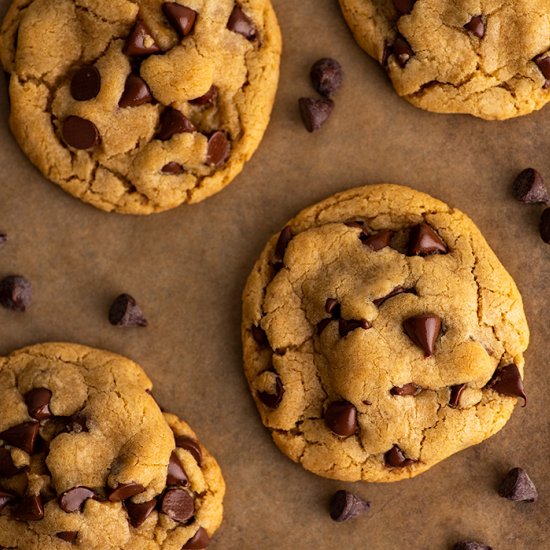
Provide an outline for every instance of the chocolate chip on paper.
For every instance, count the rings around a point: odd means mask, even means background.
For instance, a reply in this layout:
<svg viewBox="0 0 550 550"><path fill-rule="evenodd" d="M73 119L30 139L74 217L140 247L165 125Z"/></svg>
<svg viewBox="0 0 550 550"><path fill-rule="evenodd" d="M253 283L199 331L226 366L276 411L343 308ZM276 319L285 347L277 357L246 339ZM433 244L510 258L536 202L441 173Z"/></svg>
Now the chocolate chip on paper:
<svg viewBox="0 0 550 550"><path fill-rule="evenodd" d="M366 512L370 507L370 502L369 502L354 494L348 491L343 490L339 490L332 496L330 503L330 515L333 520L337 522L343 522L351 520Z"/></svg>
<svg viewBox="0 0 550 550"><path fill-rule="evenodd" d="M533 502L537 500L538 496L538 491L526 471L520 468L512 468L504 478L501 483L498 490L499 495L512 501Z"/></svg>
<svg viewBox="0 0 550 550"><path fill-rule="evenodd" d="M311 133L317 131L326 123L334 108L334 102L329 99L301 98L299 100L299 107L301 116L306 129Z"/></svg>
<svg viewBox="0 0 550 550"><path fill-rule="evenodd" d="M148 320L145 318L141 309L134 298L128 294L121 294L116 298L111 306L109 313L109 320L112 325L120 327L148 327Z"/></svg>
<svg viewBox="0 0 550 550"><path fill-rule="evenodd" d="M464 541L456 543L453 547L453 550L493 550L490 546L485 545L485 544L474 541Z"/></svg>
<svg viewBox="0 0 550 550"><path fill-rule="evenodd" d="M541 216L540 227L540 233L541 237L545 243L550 244L550 207L544 210Z"/></svg>
<svg viewBox="0 0 550 550"><path fill-rule="evenodd" d="M310 75L313 86L318 93L330 100L334 95L342 86L344 77L344 73L341 65L337 60L330 58L323 58L315 62L311 69Z"/></svg>
<svg viewBox="0 0 550 550"><path fill-rule="evenodd" d="M527 168L520 172L514 181L512 187L513 196L519 201L527 204L548 203L549 198L543 177L536 169L531 168Z"/></svg>
<svg viewBox="0 0 550 550"><path fill-rule="evenodd" d="M13 311L21 312L25 312L30 305L32 300L32 285L25 277L16 275L6 277L0 281L0 305Z"/></svg>

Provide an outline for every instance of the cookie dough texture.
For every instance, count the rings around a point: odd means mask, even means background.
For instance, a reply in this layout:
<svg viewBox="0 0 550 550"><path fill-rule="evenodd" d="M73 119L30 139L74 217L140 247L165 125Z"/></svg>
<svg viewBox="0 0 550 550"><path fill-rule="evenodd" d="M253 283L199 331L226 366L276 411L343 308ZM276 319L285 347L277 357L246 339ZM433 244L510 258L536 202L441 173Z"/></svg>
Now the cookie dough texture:
<svg viewBox="0 0 550 550"><path fill-rule="evenodd" d="M69 548L141 550L199 548L204 546L186 546L201 526L211 537L221 524L224 483L218 464L202 445L196 442L202 456L200 464L189 450L176 446L175 437L185 435L196 441L196 436L189 426L174 415L162 412L150 393L152 384L140 367L126 358L110 353L72 344L44 344L26 348L0 359L0 432L24 423L35 422L26 403L30 392L38 387L51 391L49 406L51 417L40 421L40 435L31 454L3 441L1 447L9 450L13 462L22 472L10 477L4 477L6 465L0 462L0 495L6 491L19 499L26 495L39 495L44 509L43 519L17 522L15 505L9 505L0 512L0 547L28 550L48 550ZM159 509L166 490L168 465L174 452L188 479L185 489L194 499L194 517L185 523L175 522ZM81 511L66 512L62 508L60 494L80 486L92 489L97 496L83 502ZM130 524L128 511L133 503L148 502L156 498L159 504L137 529ZM112 502L107 498L120 484L141 484L143 491L123 501ZM72 545L59 537L60 533L78 533Z"/></svg>
<svg viewBox="0 0 550 550"><path fill-rule="evenodd" d="M73 195L103 210L135 214L147 214L172 208L182 203L196 203L219 191L234 179L259 145L269 120L278 81L281 38L275 14L269 0L187 0L180 4L197 13L191 32L181 38L163 12L163 2L159 0L14 0L6 15L0 30L0 58L5 70L10 74L11 128L22 149L45 176ZM63 123L71 115L93 122L98 132L98 144L84 151L69 145L63 135ZM71 94L71 80L80 68L91 66L99 71L102 85L96 97L79 102ZM194 124L196 130L179 132L164 140L159 139L161 115L168 107L176 109ZM144 80L151 94L151 100L137 106L119 106L127 78L132 72ZM158 46L159 52L139 56L125 53L126 40L141 21L149 31L144 40L145 47ZM226 134L230 149L228 158L213 166L208 154L209 136L219 131ZM227 27L234 8L240 9L253 27L252 37ZM206 95L214 85L218 95L209 104L189 102ZM162 171L167 164L173 170Z"/></svg>
<svg viewBox="0 0 550 550"><path fill-rule="evenodd" d="M386 68L397 93L415 106L431 111L446 113L466 113L486 119L505 119L530 113L543 107L550 99L550 92L545 81L550 73L545 76L534 60L539 56L545 56L550 48L550 0L420 0L408 2L413 7L409 14L399 13L391 0L339 0L345 17L359 45ZM414 53L403 67L391 51L398 37L404 38ZM407 2L395 0L397 5L406 6ZM465 28L474 19L474 24Z"/></svg>
<svg viewBox="0 0 550 550"><path fill-rule="evenodd" d="M406 187L384 184L348 190L305 210L287 224L293 235L284 253L278 234L270 240L252 271L245 288L242 331L245 373L264 424L283 453L315 474L340 480L384 482L413 477L454 453L478 443L499 431L510 417L517 400L492 390L489 383L498 368L514 363L523 376L523 352L528 344L529 334L520 295L514 283L471 220L462 213L429 196ZM437 314L443 322L433 355L427 357L402 328L405 319L424 314ZM424 223L433 229L449 249L445 254L411 255L405 250L411 227ZM333 432L325 421L331 403L343 401L356 410L357 430L346 438ZM361 241L363 227L376 236L387 230L394 232L391 245L375 250ZM345 330L341 334L339 323L326 312L329 299L339 307ZM419 393L399 395L394 390L414 383ZM463 385L453 409L450 388ZM400 468L387 464L398 461L400 451L407 461Z"/></svg>

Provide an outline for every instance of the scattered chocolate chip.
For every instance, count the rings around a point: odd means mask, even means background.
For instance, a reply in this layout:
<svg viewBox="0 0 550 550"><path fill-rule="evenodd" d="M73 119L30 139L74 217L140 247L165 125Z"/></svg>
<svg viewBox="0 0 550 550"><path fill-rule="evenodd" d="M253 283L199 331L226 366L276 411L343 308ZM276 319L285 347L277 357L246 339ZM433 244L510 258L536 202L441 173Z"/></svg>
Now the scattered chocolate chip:
<svg viewBox="0 0 550 550"><path fill-rule="evenodd" d="M153 37L147 25L142 20L138 20L136 24L127 39L123 51L127 56L144 56L160 52L160 48Z"/></svg>
<svg viewBox="0 0 550 550"><path fill-rule="evenodd" d="M210 89L202 96L192 100L190 100L190 104L197 106L210 106L214 104L217 99L218 95L218 89L216 85L212 85Z"/></svg>
<svg viewBox="0 0 550 550"><path fill-rule="evenodd" d="M409 383L401 387L393 387L390 391L391 395L398 396L416 396L422 391L421 387L413 383Z"/></svg>
<svg viewBox="0 0 550 550"><path fill-rule="evenodd" d="M370 507L370 502L364 500L358 496L348 491L343 490L339 490L332 496L330 503L330 515L333 520L337 522L341 522L348 521L357 517L367 511Z"/></svg>
<svg viewBox="0 0 550 550"><path fill-rule="evenodd" d="M416 2L416 0L393 0L393 3L396 10L401 14L409 14L412 12L414 5Z"/></svg>
<svg viewBox="0 0 550 550"><path fill-rule="evenodd" d="M131 525L135 528L139 528L146 520L154 510L157 505L157 499L155 498L151 500L143 503L134 503L130 501L125 502L125 507L126 507Z"/></svg>
<svg viewBox="0 0 550 550"><path fill-rule="evenodd" d="M44 511L42 499L39 495L24 496L15 507L12 512L13 517L18 521L38 521L44 518Z"/></svg>
<svg viewBox="0 0 550 550"><path fill-rule="evenodd" d="M127 483L120 485L111 492L108 497L108 500L112 502L117 502L125 500L143 492L145 489L141 484L135 483Z"/></svg>
<svg viewBox="0 0 550 550"><path fill-rule="evenodd" d="M395 57L398 64L403 68L406 66L410 58L414 56L414 52L409 44L402 35L396 37L392 47L392 52Z"/></svg>
<svg viewBox="0 0 550 550"><path fill-rule="evenodd" d="M126 80L123 93L119 102L119 107L125 108L130 107L135 107L152 102L153 98L145 81L138 75L131 73Z"/></svg>
<svg viewBox="0 0 550 550"><path fill-rule="evenodd" d="M464 25L464 28L472 34L480 39L484 37L485 33L485 24L483 16L479 15L471 18L469 22Z"/></svg>
<svg viewBox="0 0 550 550"><path fill-rule="evenodd" d="M78 536L78 532L76 531L62 531L64 532L59 532L55 535L60 539L70 543L74 543L76 540Z"/></svg>
<svg viewBox="0 0 550 550"><path fill-rule="evenodd" d="M541 237L545 243L550 244L550 208L546 208L543 212L541 216L540 227L540 233Z"/></svg>
<svg viewBox="0 0 550 550"><path fill-rule="evenodd" d="M64 121L62 125L62 132L65 142L70 146L76 149L83 150L91 149L99 143L99 132L95 124L88 120L77 116L69 116Z"/></svg>
<svg viewBox="0 0 550 550"><path fill-rule="evenodd" d="M95 98L99 94L101 86L101 76L98 70L93 66L88 66L80 69L75 73L71 81L71 94L74 99L78 101L87 101Z"/></svg>
<svg viewBox="0 0 550 550"><path fill-rule="evenodd" d="M384 457L386 466L390 467L399 468L408 466L414 463L415 461L411 459L405 457L405 455L398 445L394 445L390 450L385 453Z"/></svg>
<svg viewBox="0 0 550 550"><path fill-rule="evenodd" d="M25 312L30 305L32 300L32 288L31 284L28 280L21 276L7 276L0 281L0 305L8 309L19 312Z"/></svg>
<svg viewBox="0 0 550 550"><path fill-rule="evenodd" d="M231 147L230 143L224 131L217 131L209 137L208 142L206 164L209 166L217 167L222 165L227 159L230 153Z"/></svg>
<svg viewBox="0 0 550 550"><path fill-rule="evenodd" d="M180 523L183 523L190 519L193 515L195 510L194 505L194 500L191 494L185 490L180 488L171 488L167 490L162 499L161 506L161 511L173 520Z"/></svg>
<svg viewBox="0 0 550 550"><path fill-rule="evenodd" d="M338 435L346 437L350 436L356 433L357 427L357 411L353 404L343 400L341 401L335 401L329 404L325 412L324 417L325 422L328 428Z"/></svg>
<svg viewBox="0 0 550 550"><path fill-rule="evenodd" d="M369 321L365 320L366 319L353 320L339 319L339 334L341 338L345 337L351 332L359 328L366 330L372 327Z"/></svg>
<svg viewBox="0 0 550 550"><path fill-rule="evenodd" d="M533 59L545 79L545 84L544 82L543 88L547 88L550 84L550 56L546 52L537 56Z"/></svg>
<svg viewBox="0 0 550 550"><path fill-rule="evenodd" d="M490 546L474 541L465 541L456 543L453 547L453 550L493 550Z"/></svg>
<svg viewBox="0 0 550 550"><path fill-rule="evenodd" d="M449 406L452 408L458 408L461 395L467 385L465 384L461 384L459 385L455 385L451 387L450 391L450 395Z"/></svg>
<svg viewBox="0 0 550 550"><path fill-rule="evenodd" d="M448 248L436 232L426 223L422 223L412 228L409 239L408 248L409 255L414 255L425 256L437 253L447 254Z"/></svg>
<svg viewBox="0 0 550 550"><path fill-rule="evenodd" d="M538 496L537 489L525 470L518 468L512 468L502 481L498 490L499 495L510 500L515 501L533 502L537 500Z"/></svg>
<svg viewBox="0 0 550 550"><path fill-rule="evenodd" d="M16 496L10 493L4 491L0 489L0 513L2 512L5 507L13 502L16 498Z"/></svg>
<svg viewBox="0 0 550 550"><path fill-rule="evenodd" d="M168 163L162 167L161 171L164 173L172 175L180 175L185 172L185 171L184 167L180 164L176 162L170 162Z"/></svg>
<svg viewBox="0 0 550 550"><path fill-rule="evenodd" d="M290 226L286 226L281 232L277 241L274 254L274 264L283 264L286 250L291 240L293 239L294 235Z"/></svg>
<svg viewBox="0 0 550 550"><path fill-rule="evenodd" d="M109 313L109 320L112 325L120 327L147 327L148 323L141 309L137 304L134 298L128 294L121 294L115 299L110 308Z"/></svg>
<svg viewBox="0 0 550 550"><path fill-rule="evenodd" d="M329 99L340 89L343 83L344 73L341 64L333 58L323 58L315 62L311 69L310 75L313 86L318 93Z"/></svg>
<svg viewBox="0 0 550 550"><path fill-rule="evenodd" d="M242 35L249 40L254 40L256 37L256 29L251 19L245 14L240 5L236 3L229 18L227 26L229 30Z"/></svg>
<svg viewBox="0 0 550 550"><path fill-rule="evenodd" d="M185 449L194 457L199 467L203 466L202 465L202 452L199 443L194 439L188 436L182 435L175 437L176 447Z"/></svg>
<svg viewBox="0 0 550 550"><path fill-rule="evenodd" d="M200 527L194 536L190 539L182 546L182 550L186 549L191 550L199 550L205 548L209 545L211 540L207 532L204 528Z"/></svg>
<svg viewBox="0 0 550 550"><path fill-rule="evenodd" d="M543 177L538 171L532 168L528 168L519 173L514 182L512 187L513 195L517 200L527 204L548 203L549 198Z"/></svg>
<svg viewBox="0 0 550 550"><path fill-rule="evenodd" d="M25 394L25 400L30 416L37 420L44 420L52 417L53 416L50 410L49 405L52 395L51 391L45 388L36 388Z"/></svg>
<svg viewBox="0 0 550 550"><path fill-rule="evenodd" d="M7 241L8 240L8 236L4 233L0 233L0 247L4 245Z"/></svg>
<svg viewBox="0 0 550 550"><path fill-rule="evenodd" d="M332 315L333 318L336 318L340 316L340 306L338 300L333 298L328 298L326 301L325 306L325 310L328 314Z"/></svg>
<svg viewBox="0 0 550 550"><path fill-rule="evenodd" d="M251 325L251 333L255 341L261 348L265 348L269 347L269 343L266 332L259 326L255 325Z"/></svg>
<svg viewBox="0 0 550 550"><path fill-rule="evenodd" d="M174 135L182 133L189 133L196 132L197 130L193 123L179 111L171 107L166 107L162 113L160 119L160 128L157 134L157 138L162 141L170 140Z"/></svg>
<svg viewBox="0 0 550 550"><path fill-rule="evenodd" d="M441 331L442 323L441 318L436 315L430 314L426 314L409 318L403 321L403 327L406 333L413 342L419 347L424 350L426 357L433 355L436 341Z"/></svg>
<svg viewBox="0 0 550 550"><path fill-rule="evenodd" d="M59 505L62 510L67 513L82 512L85 502L89 499L95 497L95 492L87 487L79 486L70 489L61 494L59 498Z"/></svg>
<svg viewBox="0 0 550 550"><path fill-rule="evenodd" d="M0 433L0 439L4 441L5 444L18 448L24 451L28 454L32 454L34 451L36 440L39 430L39 422L26 422L8 429Z"/></svg>
<svg viewBox="0 0 550 550"><path fill-rule="evenodd" d="M0 446L0 477L7 478L19 474L22 470L16 467L12 459L10 451L4 447Z"/></svg>
<svg viewBox="0 0 550 550"><path fill-rule="evenodd" d="M309 133L319 130L326 122L334 109L334 102L329 99L319 99L303 97L299 99L299 108L303 122Z"/></svg>
<svg viewBox="0 0 550 550"><path fill-rule="evenodd" d="M363 244L369 247L374 251L378 251L390 245L393 235L393 231L386 230L373 235L367 236L361 236L361 240Z"/></svg>
<svg viewBox="0 0 550 550"><path fill-rule="evenodd" d="M277 374L275 381L275 393L272 393L261 391L258 392L258 397L263 404L270 408L274 409L278 407L282 400L285 390L282 382L279 376Z"/></svg>
<svg viewBox="0 0 550 550"><path fill-rule="evenodd" d="M523 383L521 377L518 367L514 364L509 364L496 370L492 378L487 387L503 395L522 398L524 401L524 406L528 403L524 391Z"/></svg>
<svg viewBox="0 0 550 550"><path fill-rule="evenodd" d="M168 485L177 485L188 486L188 479L183 467L175 451L173 451L170 457L168 467L168 471L166 483Z"/></svg>
<svg viewBox="0 0 550 550"><path fill-rule="evenodd" d="M165 2L162 6L162 10L165 16L168 20L170 24L178 34L180 38L183 38L189 34L190 34L193 29L196 19L198 13L189 8L173 2Z"/></svg>

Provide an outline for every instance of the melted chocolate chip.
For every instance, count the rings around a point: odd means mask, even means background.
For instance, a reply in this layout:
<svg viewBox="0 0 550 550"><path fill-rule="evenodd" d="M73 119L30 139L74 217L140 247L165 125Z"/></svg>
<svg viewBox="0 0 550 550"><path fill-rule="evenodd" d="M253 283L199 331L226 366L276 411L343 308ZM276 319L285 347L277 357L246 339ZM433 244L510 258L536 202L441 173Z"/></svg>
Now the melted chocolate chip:
<svg viewBox="0 0 550 550"><path fill-rule="evenodd" d="M42 499L39 495L24 496L15 507L12 512L13 517L18 521L24 521L28 522L41 520L44 516L44 511Z"/></svg>
<svg viewBox="0 0 550 550"><path fill-rule="evenodd" d="M275 264L283 264L286 250L290 242L294 236L292 230L290 226L286 226L281 232L277 241L273 258Z"/></svg>
<svg viewBox="0 0 550 550"><path fill-rule="evenodd" d="M261 402L268 407L273 409L277 408L280 404L282 400L285 390L282 382L278 374L275 379L275 393L271 393L262 391L259 391L257 395Z"/></svg>
<svg viewBox="0 0 550 550"><path fill-rule="evenodd" d="M148 322L144 316L142 311L132 296L128 294L121 294L115 299L110 308L109 313L109 321L112 325L120 327L148 327Z"/></svg>
<svg viewBox="0 0 550 550"><path fill-rule="evenodd" d="M182 546L182 550L199 550L205 548L209 545L211 540L207 532L204 528L200 527L194 536L190 539Z"/></svg>
<svg viewBox="0 0 550 550"><path fill-rule="evenodd" d="M44 420L52 417L53 416L50 410L49 406L52 395L51 391L45 388L35 388L25 395L25 400L30 416L37 420Z"/></svg>
<svg viewBox="0 0 550 550"><path fill-rule="evenodd" d="M82 512L85 502L95 496L95 492L87 487L79 486L70 489L61 494L59 498L59 505L61 509L67 513Z"/></svg>
<svg viewBox="0 0 550 550"><path fill-rule="evenodd" d="M251 325L251 333L255 341L261 348L265 348L269 347L269 343L266 332L259 326L255 325Z"/></svg>
<svg viewBox="0 0 550 550"><path fill-rule="evenodd" d="M386 230L373 235L367 236L361 236L361 240L363 244L375 251L378 251L390 245L393 235L393 231Z"/></svg>
<svg viewBox="0 0 550 550"><path fill-rule="evenodd" d="M400 468L408 466L414 463L415 461L411 459L405 457L405 455L398 445L394 445L389 451L385 453L384 457L386 466L396 468Z"/></svg>
<svg viewBox="0 0 550 550"><path fill-rule="evenodd" d="M139 19L127 39L123 51L127 56L142 56L149 55L160 52L160 48L153 37L147 25Z"/></svg>
<svg viewBox="0 0 550 550"><path fill-rule="evenodd" d="M451 387L450 393L449 406L452 408L458 408L460 400L461 395L467 385L465 384L461 384L459 385L455 385Z"/></svg>
<svg viewBox="0 0 550 550"><path fill-rule="evenodd" d="M135 483L127 483L120 485L111 492L108 497L108 500L112 502L117 502L125 500L143 492L145 489L141 484Z"/></svg>
<svg viewBox="0 0 550 550"><path fill-rule="evenodd" d="M76 540L78 536L78 532L76 531L62 531L64 532L59 532L55 535L60 539L70 543L74 543Z"/></svg>
<svg viewBox="0 0 550 550"><path fill-rule="evenodd" d="M22 470L16 467L12 459L10 451L4 447L0 447L0 477L7 478L19 474Z"/></svg>
<svg viewBox="0 0 550 550"><path fill-rule="evenodd" d="M534 484L528 475L526 471L520 468L514 468L508 472L508 473L501 483L498 490L499 495L512 501L535 502L538 498L538 492Z"/></svg>
<svg viewBox="0 0 550 550"><path fill-rule="evenodd" d="M391 395L398 396L416 396L422 391L421 387L413 383L409 383L405 385L400 387L393 387L390 391Z"/></svg>
<svg viewBox="0 0 550 550"><path fill-rule="evenodd" d="M536 170L532 168L527 168L520 172L513 183L512 190L514 198L526 204L548 203L549 199L548 193L542 175Z"/></svg>
<svg viewBox="0 0 550 550"><path fill-rule="evenodd" d="M180 164L176 162L170 162L168 163L162 167L161 171L164 173L172 175L180 175L184 173L185 172L185 168Z"/></svg>
<svg viewBox="0 0 550 550"><path fill-rule="evenodd" d="M179 523L184 523L193 517L195 510L193 496L185 490L180 488L170 488L165 493L162 499L161 506L161 511L173 520Z"/></svg>
<svg viewBox="0 0 550 550"><path fill-rule="evenodd" d="M213 167L218 167L224 164L230 153L231 149L231 145L224 131L217 131L209 137L208 142L206 164Z"/></svg>
<svg viewBox="0 0 550 550"><path fill-rule="evenodd" d="M473 17L469 22L464 25L464 28L472 34L480 39L484 37L485 33L485 24L484 19L482 15L478 15Z"/></svg>
<svg viewBox="0 0 550 550"><path fill-rule="evenodd" d="M395 8L398 12L398 13L402 15L405 14L409 14L412 12L414 5L416 2L416 0L393 0L393 3Z"/></svg>
<svg viewBox="0 0 550 550"><path fill-rule="evenodd" d="M303 97L299 99L299 108L302 120L308 132L312 133L320 129L328 120L334 108L334 102L330 99L320 99Z"/></svg>
<svg viewBox="0 0 550 550"><path fill-rule="evenodd" d="M540 225L540 234L542 239L545 243L550 244L550 208L546 208L543 212L541 216Z"/></svg>
<svg viewBox="0 0 550 550"><path fill-rule="evenodd" d="M347 401L341 400L343 401L335 401L329 404L324 415L324 419L326 424L329 429L338 435L345 437L355 434L357 429L357 411L353 405Z"/></svg>
<svg viewBox="0 0 550 550"><path fill-rule="evenodd" d="M178 34L180 38L183 38L189 34L190 34L194 27L197 16L197 12L189 8L173 2L165 2L162 6L162 10L165 16L168 20L170 24Z"/></svg>
<svg viewBox="0 0 550 550"><path fill-rule="evenodd" d="M26 278L16 275L6 277L0 281L0 305L13 311L20 312L25 312L32 302L32 287L30 282Z"/></svg>
<svg viewBox="0 0 550 550"><path fill-rule="evenodd" d="M370 507L370 502L366 501L358 496L348 491L343 490L339 490L332 496L330 503L330 515L333 520L337 522L344 522L355 518L367 511Z"/></svg>
<svg viewBox="0 0 550 550"><path fill-rule="evenodd" d="M406 66L410 59L414 56L414 52L409 44L403 36L399 35L395 38L392 48L392 52L395 57L398 64L403 68Z"/></svg>
<svg viewBox="0 0 550 550"><path fill-rule="evenodd" d="M166 483L168 485L178 485L187 486L189 482L187 476L181 463L175 451L173 451L170 457L168 467L168 471Z"/></svg>
<svg viewBox="0 0 550 550"><path fill-rule="evenodd" d="M372 327L370 322L364 319L354 320L339 319L339 334L341 338L345 337L351 332L355 330L360 328L366 330Z"/></svg>
<svg viewBox="0 0 550 550"><path fill-rule="evenodd" d="M216 85L212 85L210 89L202 96L192 100L190 100L190 104L197 106L209 106L213 105L216 101L218 96L218 89Z"/></svg>
<svg viewBox="0 0 550 550"><path fill-rule="evenodd" d="M119 107L124 108L140 106L152 102L153 98L145 81L138 75L131 73L126 80L124 90L119 103Z"/></svg>
<svg viewBox="0 0 550 550"><path fill-rule="evenodd" d="M325 310L328 314L332 315L333 318L338 318L340 315L340 306L338 300L334 298L328 298L326 301L325 306Z"/></svg>
<svg viewBox="0 0 550 550"><path fill-rule="evenodd" d="M95 98L99 94L101 87L101 76L98 70L93 66L88 66L80 69L75 73L71 81L71 94L74 99L78 101L87 101Z"/></svg>
<svg viewBox="0 0 550 550"><path fill-rule="evenodd" d="M202 452L199 443L194 439L188 436L180 435L175 437L176 447L185 449L193 456L197 463L200 468L202 465Z"/></svg>
<svg viewBox="0 0 550 550"><path fill-rule="evenodd" d="M409 237L408 250L409 255L425 256L438 253L446 254L448 252L448 248L436 232L426 223L421 223L413 228Z"/></svg>
<svg viewBox="0 0 550 550"><path fill-rule="evenodd" d="M157 134L157 138L162 141L170 140L173 136L182 133L192 133L197 131L197 130L193 123L188 119L179 111L171 107L164 108L164 110L160 118L160 128Z"/></svg>
<svg viewBox="0 0 550 550"><path fill-rule="evenodd" d="M330 322L334 320L335 319L329 318L325 318L320 321L317 325L317 335L320 336L330 323Z"/></svg>
<svg viewBox="0 0 550 550"><path fill-rule="evenodd" d="M125 502L125 507L126 507L131 525L135 528L139 528L146 520L154 510L157 505L157 499L156 498L143 503L134 503L130 501Z"/></svg>
<svg viewBox="0 0 550 550"><path fill-rule="evenodd" d="M33 454L37 437L39 430L39 422L26 422L8 429L0 433L0 439L3 440L5 444L18 448L24 451L28 454Z"/></svg>
<svg viewBox="0 0 550 550"><path fill-rule="evenodd" d="M379 308L388 300L396 296L405 293L417 294L414 288L409 289L405 289L401 287L397 287L386 296L373 300L373 304Z"/></svg>
<svg viewBox="0 0 550 550"><path fill-rule="evenodd" d="M318 93L329 99L331 99L334 95L342 86L344 77L344 73L341 64L333 58L323 58L315 62L311 69L310 75L313 86Z"/></svg>
<svg viewBox="0 0 550 550"><path fill-rule="evenodd" d="M256 29L251 19L245 14L240 5L236 3L229 18L227 26L229 30L242 35L248 40L254 40L256 37Z"/></svg>
<svg viewBox="0 0 550 550"><path fill-rule="evenodd" d="M546 88L550 86L550 55L546 53L541 54L533 59L545 79L545 83L543 84L543 88Z"/></svg>
<svg viewBox="0 0 550 550"><path fill-rule="evenodd" d="M413 342L419 347L424 350L427 358L434 354L436 341L441 331L442 323L441 318L433 314L426 314L409 318L403 321L403 327L406 333Z"/></svg>
<svg viewBox="0 0 550 550"><path fill-rule="evenodd" d="M70 116L65 119L62 125L62 134L65 141L69 146L79 150L84 150L91 149L99 143L99 132L95 124L89 120L76 116Z"/></svg>
<svg viewBox="0 0 550 550"><path fill-rule="evenodd" d="M509 364L496 370L493 376L487 387L503 395L514 397L518 397L524 400L524 407L527 403L527 399L525 394L522 379L518 367L514 364Z"/></svg>
<svg viewBox="0 0 550 550"><path fill-rule="evenodd" d="M0 489L0 513L2 512L5 507L15 501L16 497L16 496L10 493L4 491Z"/></svg>

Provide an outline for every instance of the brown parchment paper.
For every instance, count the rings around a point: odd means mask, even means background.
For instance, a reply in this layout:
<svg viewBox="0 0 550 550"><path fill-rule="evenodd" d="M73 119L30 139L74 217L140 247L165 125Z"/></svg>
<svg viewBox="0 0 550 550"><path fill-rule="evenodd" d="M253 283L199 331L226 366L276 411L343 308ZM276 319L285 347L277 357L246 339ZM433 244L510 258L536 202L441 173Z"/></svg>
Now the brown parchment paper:
<svg viewBox="0 0 550 550"><path fill-rule="evenodd" d="M9 233L9 243L0 250L0 277L17 272L29 278L34 286L34 303L25 315L0 309L0 354L41 341L73 341L122 353L142 364L155 383L155 393L162 405L188 420L221 464L228 487L224 522L211 547L217 549L449 549L456 540L473 537L499 550L550 549L549 417L550 249L537 234L541 208L517 204L510 196L510 184L518 171L532 164L550 178L550 106L538 113L505 122L485 122L472 117L438 115L417 110L396 96L383 71L355 43L342 18L336 0L274 0L284 37L281 83L270 126L260 148L241 176L225 190L204 203L145 218L103 213L76 200L43 178L20 152L7 127L8 100L3 80L0 86L0 230ZM345 188L375 182L403 183L432 194L471 215L521 289L532 333L525 372L529 407L517 408L509 424L496 437L449 459L413 480L390 484L349 484L317 478L279 453L261 423L242 374L240 335L241 293L247 276L267 239L302 208ZM314 94L308 78L310 64L323 55L340 59L347 74L331 120L318 134L310 135L304 130L297 111L297 97ZM515 504L497 496L495 487L503 474L513 466L525 467L537 485L541 497L536 504ZM135 295L151 324L147 329L121 330L110 326L106 318L110 301L121 291ZM372 501L371 512L347 524L332 523L327 512L328 497L339 488L349 489ZM5 12L9 0L0 0L0 16Z"/></svg>

